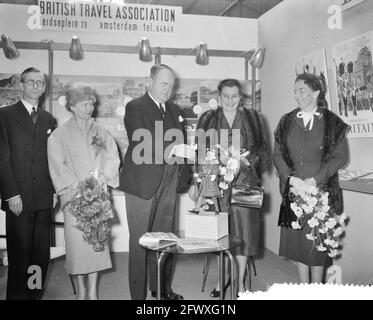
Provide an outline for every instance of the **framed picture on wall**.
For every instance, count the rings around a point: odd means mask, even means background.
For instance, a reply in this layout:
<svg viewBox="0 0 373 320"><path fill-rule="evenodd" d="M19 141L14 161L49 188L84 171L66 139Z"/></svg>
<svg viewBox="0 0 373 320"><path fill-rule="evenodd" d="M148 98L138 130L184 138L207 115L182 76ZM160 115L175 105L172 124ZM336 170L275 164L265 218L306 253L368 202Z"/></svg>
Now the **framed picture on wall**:
<svg viewBox="0 0 373 320"><path fill-rule="evenodd" d="M349 137L373 137L373 62L372 58L373 32L369 32L359 36L345 41L334 46L332 50L336 88L336 98L338 102L338 114L344 121L350 125Z"/></svg>
<svg viewBox="0 0 373 320"><path fill-rule="evenodd" d="M133 99L143 95L145 91L145 85L146 79L142 77L109 77L87 76L65 75L54 75L52 85L52 108L51 112L56 119L59 125L67 120L71 117L71 113L67 111L65 107L66 101L65 95L67 90L79 86L90 86L95 92L98 99L96 121L102 124L105 128L114 138L118 146L122 159L128 147L128 139L124 125L123 120L125 113L126 104Z"/></svg>
<svg viewBox="0 0 373 320"><path fill-rule="evenodd" d="M315 74L321 78L323 82L327 89L326 95L326 99L328 104L328 108L331 109L330 88L328 80L327 73L326 54L324 49L314 53L304 56L300 58L296 61L295 68L295 74L297 75L303 73L311 73Z"/></svg>
<svg viewBox="0 0 373 320"><path fill-rule="evenodd" d="M22 90L22 85L20 81L20 75L16 74L0 74L0 108L9 105L16 103L21 98Z"/></svg>

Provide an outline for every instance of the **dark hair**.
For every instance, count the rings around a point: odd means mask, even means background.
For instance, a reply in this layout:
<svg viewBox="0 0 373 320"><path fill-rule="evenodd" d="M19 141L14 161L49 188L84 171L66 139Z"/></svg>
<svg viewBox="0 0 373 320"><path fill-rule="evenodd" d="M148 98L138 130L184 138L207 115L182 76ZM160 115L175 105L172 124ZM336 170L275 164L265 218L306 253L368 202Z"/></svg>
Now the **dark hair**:
<svg viewBox="0 0 373 320"><path fill-rule="evenodd" d="M318 75L312 74L302 73L297 76L295 80L295 83L299 81L304 81L305 84L313 91L319 91L318 99L317 102L317 106L328 108L328 104L325 98L326 90L326 84L322 77L316 76Z"/></svg>
<svg viewBox="0 0 373 320"><path fill-rule="evenodd" d="M156 74L162 70L166 69L172 72L176 79L176 75L172 68L167 65L163 64L156 64L152 66L150 70L150 76L153 80L156 75Z"/></svg>
<svg viewBox="0 0 373 320"><path fill-rule="evenodd" d="M20 81L23 82L25 74L32 73L41 73L43 75L44 79L45 82L46 80L44 73L42 72L38 69L34 67L30 67L26 69L21 73Z"/></svg>
<svg viewBox="0 0 373 320"><path fill-rule="evenodd" d="M239 81L235 79L224 79L219 83L218 88L218 89L220 95L222 90L224 87L237 87L240 95L241 95L242 91L241 85Z"/></svg>

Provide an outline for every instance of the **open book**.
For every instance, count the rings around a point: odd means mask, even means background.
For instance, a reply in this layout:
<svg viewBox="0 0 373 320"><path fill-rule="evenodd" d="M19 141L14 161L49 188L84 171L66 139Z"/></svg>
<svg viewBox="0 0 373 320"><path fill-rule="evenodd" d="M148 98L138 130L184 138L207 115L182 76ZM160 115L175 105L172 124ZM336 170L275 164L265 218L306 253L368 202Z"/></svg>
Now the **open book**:
<svg viewBox="0 0 373 320"><path fill-rule="evenodd" d="M160 232L147 232L140 237L139 242L140 245L155 248L160 248L169 246L177 243L180 238L176 236L176 235L172 233Z"/></svg>

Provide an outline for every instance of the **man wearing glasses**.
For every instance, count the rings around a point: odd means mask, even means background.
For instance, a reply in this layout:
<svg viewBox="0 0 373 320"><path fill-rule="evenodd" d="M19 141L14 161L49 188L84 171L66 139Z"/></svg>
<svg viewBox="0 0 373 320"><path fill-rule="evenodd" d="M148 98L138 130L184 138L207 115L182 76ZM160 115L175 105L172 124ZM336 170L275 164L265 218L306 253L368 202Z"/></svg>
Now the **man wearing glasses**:
<svg viewBox="0 0 373 320"><path fill-rule="evenodd" d="M47 139L56 126L55 121L51 114L39 108L39 99L45 91L45 75L36 68L31 67L21 73L22 99L15 104L0 109L0 179L1 207L6 213L7 254L9 263L7 289L7 299L40 299L43 292L43 286L49 264L51 211L54 204L54 189L49 175L47 157Z"/></svg>

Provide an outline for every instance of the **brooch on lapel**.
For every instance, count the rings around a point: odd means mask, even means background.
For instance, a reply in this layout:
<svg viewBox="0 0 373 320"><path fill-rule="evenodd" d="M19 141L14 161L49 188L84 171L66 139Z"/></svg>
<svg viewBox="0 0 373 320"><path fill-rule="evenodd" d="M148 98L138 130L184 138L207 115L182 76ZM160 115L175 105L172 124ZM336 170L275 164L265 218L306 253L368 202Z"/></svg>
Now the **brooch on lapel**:
<svg viewBox="0 0 373 320"><path fill-rule="evenodd" d="M50 130L52 129L48 129L47 132L48 135L51 134L52 131Z"/></svg>
<svg viewBox="0 0 373 320"><path fill-rule="evenodd" d="M180 114L178 119L179 121L180 122L184 122L184 119Z"/></svg>

